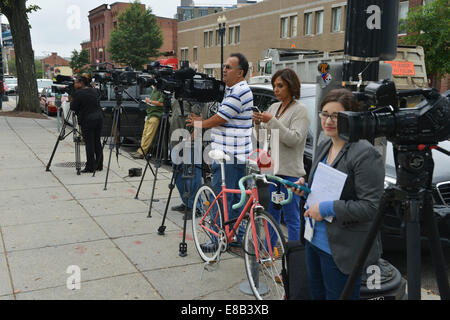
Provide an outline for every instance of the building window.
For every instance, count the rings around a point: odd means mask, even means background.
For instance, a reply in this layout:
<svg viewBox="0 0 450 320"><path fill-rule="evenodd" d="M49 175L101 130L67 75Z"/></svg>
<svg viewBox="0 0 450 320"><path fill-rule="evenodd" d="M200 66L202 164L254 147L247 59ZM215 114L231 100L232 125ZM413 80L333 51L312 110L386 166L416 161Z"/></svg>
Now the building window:
<svg viewBox="0 0 450 320"><path fill-rule="evenodd" d="M194 10L192 9L183 9L183 21L190 20L194 18Z"/></svg>
<svg viewBox="0 0 450 320"><path fill-rule="evenodd" d="M399 20L404 19L406 19L408 14L409 8L409 1L403 1L399 3ZM401 34L406 34L406 29L401 23L399 24L398 33Z"/></svg>
<svg viewBox="0 0 450 320"><path fill-rule="evenodd" d="M298 16L296 15L290 17L290 37L295 37L297 36L298 22Z"/></svg>
<svg viewBox="0 0 450 320"><path fill-rule="evenodd" d="M312 35L312 13L306 13L304 16L304 34L307 35Z"/></svg>
<svg viewBox="0 0 450 320"><path fill-rule="evenodd" d="M342 9L341 7L337 7L332 9L332 32L337 32L341 31L341 17Z"/></svg>
<svg viewBox="0 0 450 320"><path fill-rule="evenodd" d="M315 34L322 34L323 32L323 22L324 12L322 11L318 11L315 13L316 25L315 30Z"/></svg>
<svg viewBox="0 0 450 320"><path fill-rule="evenodd" d="M198 61L198 50L196 46L194 49L193 47L193 61L196 61L194 62Z"/></svg>
<svg viewBox="0 0 450 320"><path fill-rule="evenodd" d="M214 77L214 69L212 68L204 68L204 73L211 77Z"/></svg>
<svg viewBox="0 0 450 320"><path fill-rule="evenodd" d="M209 34L209 47L213 47L214 43L214 31L210 31L208 32Z"/></svg>
<svg viewBox="0 0 450 320"><path fill-rule="evenodd" d="M199 10L199 15L200 17L208 15L208 9L204 8L200 9Z"/></svg>
<svg viewBox="0 0 450 320"><path fill-rule="evenodd" d="M189 57L188 48L182 48L181 51L181 61L188 61L189 59Z"/></svg>
<svg viewBox="0 0 450 320"><path fill-rule="evenodd" d="M235 39L235 36L234 31L235 33L235 28L233 27L229 27L229 44L234 44L235 42L234 43Z"/></svg>
<svg viewBox="0 0 450 320"><path fill-rule="evenodd" d="M236 26L235 29L235 35L236 33L235 38L236 44L239 44L240 42L240 26Z"/></svg>
<svg viewBox="0 0 450 320"><path fill-rule="evenodd" d="M282 18L281 19L281 35L280 33L281 38L288 38L288 24L289 22L288 17L284 17Z"/></svg>
<svg viewBox="0 0 450 320"><path fill-rule="evenodd" d="M209 43L208 38L209 32L204 32L204 47L207 48L208 48Z"/></svg>

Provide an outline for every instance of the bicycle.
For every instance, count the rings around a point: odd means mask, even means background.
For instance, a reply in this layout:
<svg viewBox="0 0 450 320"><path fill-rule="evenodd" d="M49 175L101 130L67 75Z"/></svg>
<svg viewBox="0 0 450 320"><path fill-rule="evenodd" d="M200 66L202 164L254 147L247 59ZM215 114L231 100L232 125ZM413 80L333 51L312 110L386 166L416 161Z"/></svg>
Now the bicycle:
<svg viewBox="0 0 450 320"><path fill-rule="evenodd" d="M229 244L236 240L237 230L244 219L248 220L243 242L244 259L247 276L251 290L258 300L267 299L284 299L285 295L284 287L281 279L282 261L286 248L285 238L280 228L271 215L260 205L256 181L261 180L267 183L271 183L267 179L286 184L285 180L275 176L254 173L241 178L239 182L240 189L227 189L225 179L225 170L223 160L229 160L229 156L220 151L214 150L208 154L212 159L220 161L222 176L222 190L217 196L210 186L204 185L198 190L194 199L192 218L193 235L195 246L202 260L209 264L218 262L221 254L229 249ZM239 217L228 221L228 213L227 194L240 193L241 197L240 202L231 207L237 209L245 205ZM288 199L280 199L281 206L292 201L292 191L288 188ZM244 188L244 183L250 180L251 182L248 190Z"/></svg>

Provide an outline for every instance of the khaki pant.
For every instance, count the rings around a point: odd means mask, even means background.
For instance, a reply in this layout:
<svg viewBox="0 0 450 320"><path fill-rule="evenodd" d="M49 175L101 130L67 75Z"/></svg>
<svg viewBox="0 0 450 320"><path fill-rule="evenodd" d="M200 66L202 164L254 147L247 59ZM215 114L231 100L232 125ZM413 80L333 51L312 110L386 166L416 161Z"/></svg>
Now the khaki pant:
<svg viewBox="0 0 450 320"><path fill-rule="evenodd" d="M139 154L143 155L147 154L148 151L159 126L160 119L157 117L152 117L146 121L143 132L141 140L141 148L137 149Z"/></svg>

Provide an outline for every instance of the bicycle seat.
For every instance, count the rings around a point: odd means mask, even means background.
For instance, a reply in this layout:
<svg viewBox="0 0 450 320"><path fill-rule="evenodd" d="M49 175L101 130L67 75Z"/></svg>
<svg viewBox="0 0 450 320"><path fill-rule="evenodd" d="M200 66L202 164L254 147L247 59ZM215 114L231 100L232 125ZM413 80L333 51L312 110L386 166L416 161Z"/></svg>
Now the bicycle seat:
<svg viewBox="0 0 450 320"><path fill-rule="evenodd" d="M226 161L230 161L231 157L223 152L224 151L218 150L211 150L208 154L208 156L212 159L217 161L221 161L225 160Z"/></svg>

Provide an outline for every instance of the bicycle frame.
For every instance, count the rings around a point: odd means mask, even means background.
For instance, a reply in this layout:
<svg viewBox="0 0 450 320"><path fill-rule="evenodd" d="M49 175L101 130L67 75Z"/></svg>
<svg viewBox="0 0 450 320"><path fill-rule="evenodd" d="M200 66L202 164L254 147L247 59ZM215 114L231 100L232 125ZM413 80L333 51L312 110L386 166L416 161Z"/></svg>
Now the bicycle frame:
<svg viewBox="0 0 450 320"><path fill-rule="evenodd" d="M259 262L259 250L256 241L257 237L254 216L254 210L259 204L258 190L255 184L250 190L245 191L246 195L250 196L238 218L230 230L230 225L228 222L228 211L227 194L241 194L241 189L229 189L224 185L222 185L222 191L217 195L200 221L201 227L209 232L218 238L219 238L219 232L207 227L203 223L205 218L209 216L211 208L213 208L215 203L220 199L222 199L224 214L225 233L227 237L227 243L231 242L233 237L237 232L239 226L248 211L250 212L250 217L249 222L251 223L256 259ZM269 250L270 256L273 256L272 247L269 237L266 244ZM219 210L213 220L215 226L219 215ZM268 225L264 226L266 234L269 234Z"/></svg>

